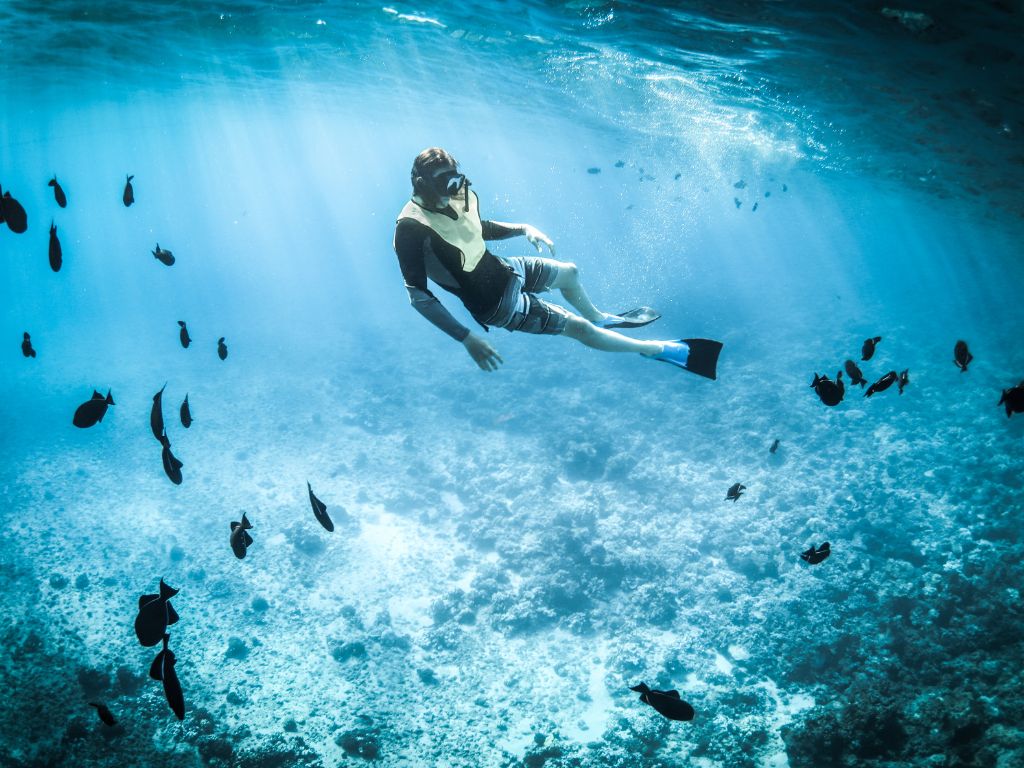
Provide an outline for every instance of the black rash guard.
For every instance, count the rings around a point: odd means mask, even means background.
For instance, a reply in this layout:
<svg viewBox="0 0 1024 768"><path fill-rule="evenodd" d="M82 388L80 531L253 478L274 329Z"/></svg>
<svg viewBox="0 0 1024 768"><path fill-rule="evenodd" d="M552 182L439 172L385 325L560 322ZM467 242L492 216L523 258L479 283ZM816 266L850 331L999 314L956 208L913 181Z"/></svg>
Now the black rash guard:
<svg viewBox="0 0 1024 768"><path fill-rule="evenodd" d="M394 239L394 246L406 287L413 307L436 326L457 341L463 341L470 331L451 315L427 287L428 278L459 298L470 313L480 322L487 320L496 309L508 284L514 277L511 267L487 250L473 272L462 271L462 251L445 241L426 225L411 219L402 219L397 223ZM482 235L484 240L502 240L522 234L521 227L511 227L492 221L482 220Z"/></svg>

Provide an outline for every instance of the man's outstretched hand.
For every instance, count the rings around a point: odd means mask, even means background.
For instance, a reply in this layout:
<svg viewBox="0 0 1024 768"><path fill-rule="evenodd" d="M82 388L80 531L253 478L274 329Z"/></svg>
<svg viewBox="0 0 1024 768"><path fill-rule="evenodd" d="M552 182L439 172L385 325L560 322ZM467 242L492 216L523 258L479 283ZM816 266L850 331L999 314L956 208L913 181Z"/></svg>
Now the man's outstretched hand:
<svg viewBox="0 0 1024 768"><path fill-rule="evenodd" d="M547 245L553 258L555 254L555 248L552 240L546 235L538 229L529 224L523 224L523 233L529 242L536 248L538 252L542 252L541 243Z"/></svg>
<svg viewBox="0 0 1024 768"><path fill-rule="evenodd" d="M470 332L462 342L470 355L480 368L486 371L495 371L503 361L494 348L484 339Z"/></svg>

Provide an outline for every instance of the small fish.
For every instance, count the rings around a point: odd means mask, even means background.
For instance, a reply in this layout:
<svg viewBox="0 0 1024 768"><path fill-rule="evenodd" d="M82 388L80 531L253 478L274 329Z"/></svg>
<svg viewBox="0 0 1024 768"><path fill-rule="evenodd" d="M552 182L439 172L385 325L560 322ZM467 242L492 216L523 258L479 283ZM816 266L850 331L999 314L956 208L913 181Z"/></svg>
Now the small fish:
<svg viewBox="0 0 1024 768"><path fill-rule="evenodd" d="M308 481L307 482L309 497L314 514L316 518L325 529L331 533L334 529L334 525L327 512L326 505L314 494Z"/></svg>
<svg viewBox="0 0 1024 768"><path fill-rule="evenodd" d="M737 482L732 485L728 490L725 500L731 500L735 502L742 495L742 491L747 487Z"/></svg>
<svg viewBox="0 0 1024 768"><path fill-rule="evenodd" d="M909 384L909 369L905 369L904 371L900 372L898 379L898 391L900 395L902 395L905 387Z"/></svg>
<svg viewBox="0 0 1024 768"><path fill-rule="evenodd" d="M157 655L151 665L149 674L152 679L162 681L166 700L169 706L180 721L184 719L185 706L180 682L175 672L176 658L174 653L168 648L169 635L163 634L163 648Z"/></svg>
<svg viewBox="0 0 1024 768"><path fill-rule="evenodd" d="M782 185L782 190L783 192L787 192L788 190L788 188L786 184L784 182Z"/></svg>
<svg viewBox="0 0 1024 768"><path fill-rule="evenodd" d="M29 358L36 358L36 352L32 346L30 335L28 332L24 332L21 347L24 357Z"/></svg>
<svg viewBox="0 0 1024 768"><path fill-rule="evenodd" d="M614 167L619 168L621 168L625 166L625 162L621 160L618 160L614 165Z"/></svg>
<svg viewBox="0 0 1024 768"><path fill-rule="evenodd" d="M812 565L819 564L829 557L830 553L830 544L826 541L817 548L812 544L811 547L800 555L801 559Z"/></svg>
<svg viewBox="0 0 1024 768"><path fill-rule="evenodd" d="M869 397L878 392L884 391L899 380L899 376L896 371L890 371L884 375L878 380L869 386L865 393L865 397Z"/></svg>
<svg viewBox="0 0 1024 768"><path fill-rule="evenodd" d="M157 441L163 443L163 436L165 432L164 423L162 412L162 397L166 384L161 389L161 390L153 396L153 402L150 419L152 432Z"/></svg>
<svg viewBox="0 0 1024 768"><path fill-rule="evenodd" d="M105 704L101 703L90 702L89 706L95 707L100 720L106 725L113 728L117 723L113 715L109 709Z"/></svg>
<svg viewBox="0 0 1024 768"><path fill-rule="evenodd" d="M187 349L192 341L188 332L185 321L178 321L178 325L180 326L179 338L182 346Z"/></svg>
<svg viewBox="0 0 1024 768"><path fill-rule="evenodd" d="M822 403L828 406L836 406L843 400L845 393L845 385L842 379L842 371L838 371L835 383L826 376L820 376L815 372L811 386L819 397Z"/></svg>
<svg viewBox="0 0 1024 768"><path fill-rule="evenodd" d="M769 450L770 454L775 454L779 447L780 443L780 439L775 439L771 446Z"/></svg>
<svg viewBox="0 0 1024 768"><path fill-rule="evenodd" d="M1002 390L1002 395L998 405L1003 405L1008 419L1014 413L1024 413L1024 380L1020 383L1012 388Z"/></svg>
<svg viewBox="0 0 1024 768"><path fill-rule="evenodd" d="M49 261L52 271L59 272L62 265L62 250L61 245L57 236L57 229L52 220L49 235Z"/></svg>
<svg viewBox="0 0 1024 768"><path fill-rule="evenodd" d="M183 467L183 463L175 457L171 451L171 445L165 430L160 440L163 446L162 453L162 462L164 470L169 479L176 485L180 485L183 480L181 469Z"/></svg>
<svg viewBox="0 0 1024 768"><path fill-rule="evenodd" d="M220 337L218 340L217 353L219 357L222 361L226 359L228 355L228 351L227 347L225 343L225 337Z"/></svg>
<svg viewBox="0 0 1024 768"><path fill-rule="evenodd" d="M65 208L67 205L67 199L64 191L55 176L48 182L48 186L53 187L55 200L60 208Z"/></svg>
<svg viewBox="0 0 1024 768"><path fill-rule="evenodd" d="M755 202L750 210L755 213L759 206L759 202Z"/></svg>
<svg viewBox="0 0 1024 768"><path fill-rule="evenodd" d="M681 700L680 695L676 690L663 691L650 689L644 682L629 689L640 693L640 701L653 707L658 713L671 720L682 721L690 721L694 718L695 712L692 706L686 702Z"/></svg>
<svg viewBox="0 0 1024 768"><path fill-rule="evenodd" d="M767 198L771 196L771 191L767 191L764 193L764 197Z"/></svg>
<svg viewBox="0 0 1024 768"><path fill-rule="evenodd" d="M601 169L597 167L592 167L587 169L587 173L593 175L595 175L601 173Z"/></svg>
<svg viewBox="0 0 1024 768"><path fill-rule="evenodd" d="M734 188L742 190L743 189L747 186L746 181L742 179L737 182L733 184Z"/></svg>
<svg viewBox="0 0 1024 768"><path fill-rule="evenodd" d="M954 363L962 372L966 372L969 364L974 359L968 348L967 343L962 340L958 340L955 345L954 352Z"/></svg>
<svg viewBox="0 0 1024 768"><path fill-rule="evenodd" d="M183 428L189 428L193 420L190 411L188 399L188 394L186 394L185 398L180 408L180 418Z"/></svg>
<svg viewBox="0 0 1024 768"><path fill-rule="evenodd" d="M156 245L156 249L152 251L152 256L167 266L172 266L175 262L175 258L170 250L161 249L158 242Z"/></svg>
<svg viewBox="0 0 1024 768"><path fill-rule="evenodd" d="M873 357L876 345L882 340L882 337L878 336L866 339L863 343L862 348L862 361L868 361Z"/></svg>
<svg viewBox="0 0 1024 768"><path fill-rule="evenodd" d="M91 399L83 403L77 408L73 418L73 424L80 428L87 428L101 422L109 406L115 404L109 389L106 398L94 389Z"/></svg>
<svg viewBox="0 0 1024 768"><path fill-rule="evenodd" d="M248 547L252 545L253 540L247 531L253 528L251 524L248 520L244 512L240 522L231 521L230 526L231 530L230 543L233 552L238 559L243 559L246 555Z"/></svg>
<svg viewBox="0 0 1024 768"><path fill-rule="evenodd" d="M134 623L135 632L141 644L145 647L149 647L157 645L165 635L167 626L171 625L180 620L169 600L180 592L165 584L161 578L158 594L145 594L140 597L138 603L139 611Z"/></svg>
<svg viewBox="0 0 1024 768"><path fill-rule="evenodd" d="M135 202L133 186L131 182L134 176L128 174L123 194L123 202L125 207L129 207Z"/></svg>
<svg viewBox="0 0 1024 768"><path fill-rule="evenodd" d="M742 206L742 203L739 198L734 197L734 204L737 210L738 209Z"/></svg>
<svg viewBox="0 0 1024 768"><path fill-rule="evenodd" d="M851 385L855 386L859 384L862 388L866 386L867 383L863 376L862 372L853 360L847 360L845 363L845 369L850 379Z"/></svg>
<svg viewBox="0 0 1024 768"><path fill-rule="evenodd" d="M18 201L12 197L9 191L5 191L0 198L0 221L5 221L9 229L16 234L24 233L27 229L27 215L24 209Z"/></svg>
<svg viewBox="0 0 1024 768"><path fill-rule="evenodd" d="M681 172L677 172L672 179L678 181L681 177L682 176Z"/></svg>

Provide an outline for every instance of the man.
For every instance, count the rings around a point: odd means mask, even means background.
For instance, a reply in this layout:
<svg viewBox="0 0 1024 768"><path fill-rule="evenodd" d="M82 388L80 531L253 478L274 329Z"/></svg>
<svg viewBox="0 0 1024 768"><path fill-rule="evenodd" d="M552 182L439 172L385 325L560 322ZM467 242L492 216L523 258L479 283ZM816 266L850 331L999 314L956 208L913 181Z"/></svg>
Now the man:
<svg viewBox="0 0 1024 768"><path fill-rule="evenodd" d="M421 314L454 339L462 343L475 362L485 371L495 370L503 361L490 343L461 324L426 287L428 278L458 297L484 330L489 326L527 333L568 336L590 347L610 352L634 352L714 379L721 343L702 339L684 339L673 341L643 341L624 336L611 328L636 328L657 320L661 316L646 306L617 316L597 309L581 285L576 264L538 257L499 258L488 251L484 242L522 235L540 252L542 242L554 256L554 244L544 233L530 225L481 220L477 195L470 190L470 181L459 172L456 160L444 149L434 147L425 150L415 159L411 174L413 194L397 218L394 245L411 303ZM579 316L536 295L557 288Z"/></svg>

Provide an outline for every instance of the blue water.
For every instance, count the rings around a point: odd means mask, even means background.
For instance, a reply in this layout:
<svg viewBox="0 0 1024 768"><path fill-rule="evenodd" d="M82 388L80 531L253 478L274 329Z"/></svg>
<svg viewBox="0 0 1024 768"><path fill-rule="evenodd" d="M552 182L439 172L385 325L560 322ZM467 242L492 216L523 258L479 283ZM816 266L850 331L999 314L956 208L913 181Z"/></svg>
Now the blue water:
<svg viewBox="0 0 1024 768"><path fill-rule="evenodd" d="M1006 418L999 393L1024 379L1022 106L1020 2L922 4L522 2L422 3L5 2L0 8L0 182L28 211L28 232L0 231L0 688L0 766L548 766L1023 766L1021 478L1024 415ZM632 355L599 353L567 339L489 332L505 364L491 374L410 308L391 242L415 154L432 144L449 148L472 180L485 218L534 224L554 239L557 258L576 263L596 305L611 312L651 304L664 316L637 338L709 337L725 342L716 382ZM141 594L156 592L160 578L181 591L172 601L181 618L169 631L187 707L183 723L174 718L132 628ZM815 372L833 375L870 335L884 337L865 377L909 368L910 386L826 408L808 386ZM678 691L697 711L692 722L668 722L628 689L640 683ZM185 482L170 484L148 422L153 396L166 381L163 414ZM70 418L96 388L115 400L101 424L80 431ZM246 511L254 541L244 561L232 556L228 528ZM326 503L337 528L328 534L312 516L305 483ZM59 274L46 261L51 219L64 249ZM976 359L964 374L951 361L956 340L966 339ZM798 554L827 539L833 555L812 568ZM492 244L500 256L532 254L521 237ZM59 210L46 183L56 173L70 204ZM106 702L119 725L103 726L88 702ZM187 392L195 422L186 432L176 414ZM436 290L448 309L476 330L456 298ZM150 255L157 242L177 257L168 269ZM134 174L135 206L121 204L125 175ZM186 319L194 344L182 350L176 321ZM26 360L18 345L27 330L39 356ZM723 499L735 481L748 488L736 504Z"/></svg>

